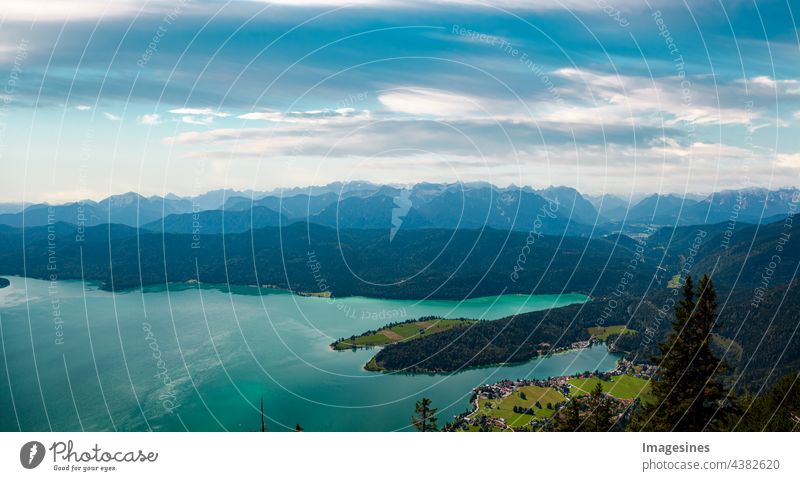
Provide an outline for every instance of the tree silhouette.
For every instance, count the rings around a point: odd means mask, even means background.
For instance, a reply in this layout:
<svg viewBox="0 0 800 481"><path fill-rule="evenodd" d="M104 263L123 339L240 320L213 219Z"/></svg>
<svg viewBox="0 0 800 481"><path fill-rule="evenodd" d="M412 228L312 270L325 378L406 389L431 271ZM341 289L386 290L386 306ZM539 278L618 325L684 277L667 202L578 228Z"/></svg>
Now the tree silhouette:
<svg viewBox="0 0 800 481"><path fill-rule="evenodd" d="M264 416L263 401L263 395L261 398L260 404L261 424L261 432L265 432L266 430L265 420Z"/></svg>
<svg viewBox="0 0 800 481"><path fill-rule="evenodd" d="M564 410L566 415L562 418L559 418L556 428L559 431L574 432L579 430L581 426L580 413L580 408L578 399L572 399Z"/></svg>
<svg viewBox="0 0 800 481"><path fill-rule="evenodd" d="M419 401L417 401L415 408L416 415L412 416L412 422L416 429L422 432L437 431L437 418L435 415L438 409L432 407L432 401L428 398L423 398Z"/></svg>
<svg viewBox="0 0 800 481"><path fill-rule="evenodd" d="M714 416L725 397L721 384L717 378L725 367L711 350L712 331L716 321L716 293L711 279L704 275L695 294L691 276L687 276L683 289L683 297L676 307L672 331L667 340L659 345L661 355L653 360L660 367L652 382L652 391L654 402L646 404L631 427L638 430L671 431L698 431L718 429L720 422L720 415Z"/></svg>
<svg viewBox="0 0 800 481"><path fill-rule="evenodd" d="M595 431L600 432L608 431L612 427L610 406L609 401L603 392L602 385L599 381L590 393L590 401L591 421L590 428Z"/></svg>
<svg viewBox="0 0 800 481"><path fill-rule="evenodd" d="M744 398L741 404L747 408L740 418L732 418L732 426L738 431L777 431L800 432L800 371L785 376L781 379L768 391L755 398Z"/></svg>

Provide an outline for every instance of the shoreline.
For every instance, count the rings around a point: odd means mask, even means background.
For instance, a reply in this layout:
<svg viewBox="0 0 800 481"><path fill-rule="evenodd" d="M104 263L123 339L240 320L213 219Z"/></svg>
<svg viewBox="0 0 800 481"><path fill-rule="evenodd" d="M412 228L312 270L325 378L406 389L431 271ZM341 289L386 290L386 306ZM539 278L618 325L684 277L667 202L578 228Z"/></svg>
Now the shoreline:
<svg viewBox="0 0 800 481"><path fill-rule="evenodd" d="M513 394L517 389L527 386L535 386L552 389L562 394L567 400L571 400L574 396L571 392L576 389L582 392L578 397L591 394L573 385L569 382L574 379L583 379L584 372L570 375L552 376L545 379L519 379L515 380L507 379L475 387L472 391L470 402L471 409L453 416L456 421L472 423L474 416L479 415L481 408L480 399L495 400L502 400ZM614 368L604 371L592 371L589 376L631 376L646 379L649 383L652 378L655 366L645 364L641 365L642 372L634 374L629 373L631 369L635 369L636 365L624 358L619 358ZM609 393L604 394L627 405L640 401L640 395L633 399L615 396ZM550 422L564 406L556 406L555 412L550 417L537 421L541 425ZM508 419L498 418L502 424L508 423ZM510 428L506 426L501 431Z"/></svg>
<svg viewBox="0 0 800 481"><path fill-rule="evenodd" d="M259 285L251 284L228 284L213 282L200 282L196 279L192 279L120 286L112 289L106 280L91 279L76 277L64 277L57 280L83 282L90 285L97 286L98 290L113 293L121 293L135 291L155 291L172 286L183 286L216 289L249 288L266 289L290 293L299 297L320 298L334 300L352 299L357 298L393 301L405 301L414 302L429 301L452 302L471 302L503 296L518 297L532 297L553 296L557 299L563 296L581 295L583 299L560 306L550 308L557 308L586 303L599 299L591 297L587 293L579 291L551 293L509 293L482 295L475 297L425 297L421 298L401 297L378 297L362 294L351 294L339 296L330 291L318 292L296 289L292 289L274 284L267 283ZM50 279L31 276L25 276L17 274L0 274L0 277L39 280L47 283Z"/></svg>
<svg viewBox="0 0 800 481"><path fill-rule="evenodd" d="M569 346L562 348L543 354L539 354L522 361L512 362L506 362L486 364L459 369L454 371L440 370L423 370L419 371L391 370L380 367L374 360L374 356L361 368L367 371L374 372L379 372L387 374L410 375L427 375L456 374L462 372L493 367L504 367L521 365L537 359L545 359L550 357L582 351L590 348L596 344L606 344L608 353L617 354L621 352L608 350L607 343L591 339L586 341L576 341ZM370 364L378 368L369 369Z"/></svg>

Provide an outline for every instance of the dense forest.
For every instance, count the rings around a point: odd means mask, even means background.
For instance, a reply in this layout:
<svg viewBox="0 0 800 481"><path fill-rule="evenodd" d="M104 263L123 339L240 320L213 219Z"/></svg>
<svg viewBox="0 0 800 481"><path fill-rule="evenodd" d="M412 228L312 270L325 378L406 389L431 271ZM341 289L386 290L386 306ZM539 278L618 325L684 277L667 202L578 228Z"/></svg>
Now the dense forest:
<svg viewBox="0 0 800 481"><path fill-rule="evenodd" d="M459 230L427 229L400 231L390 242L388 230L338 230L313 224L297 223L284 228L266 228L244 233L221 235L161 234L119 225L87 227L81 241L76 241L77 227L67 224L21 229L0 226L0 273L45 278L51 274L50 257L57 259L57 274L60 279L81 278L102 282L105 289L128 289L150 284L196 280L201 282L252 285L268 284L305 292L329 291L335 296L361 295L375 297L417 299L423 298L458 299L503 293L542 293L579 292L595 295L610 292L610 286L623 274L625 263L634 253L635 241L623 236L591 238L537 236L533 250L524 250L529 234L494 230ZM535 259L550 259L544 264Z"/></svg>
<svg viewBox="0 0 800 481"><path fill-rule="evenodd" d="M388 346L375 356L377 365L389 370L408 371L451 371L490 364L525 361L539 354L541 343L548 343L552 349L564 348L574 342L589 339L587 327L607 325L625 325L637 332L630 335L608 337L609 349L624 352L626 357L635 362L649 362L657 353L658 342L668 334L674 315L672 311L681 289L668 275L654 275L644 293L639 290L641 283L631 282L627 292L600 296L582 305L524 314L456 329L405 343ZM798 242L784 234L794 228L781 223L760 227L760 232L749 239L723 247L718 234L698 249L690 272L709 271L718 288L719 314L713 330L712 347L718 355L723 356L730 369L725 376L738 389L773 383L782 375L800 370L800 336L797 331L800 324L800 284L792 281L798 269ZM665 237L674 239L669 249L661 247L668 266L675 247L691 243L691 229L663 230L654 236L653 242L662 242ZM678 266L687 257L678 255ZM742 232L740 238L747 239L748 232ZM713 231L706 226L709 237Z"/></svg>
<svg viewBox="0 0 800 481"><path fill-rule="evenodd" d="M418 229L398 232L391 240L388 231L377 229L337 229L301 222L283 228L271 227L241 233L198 235L157 233L120 225L102 225L84 228L62 223L24 229L0 226L0 274L47 278L55 272L59 279L84 279L102 282L105 289L129 289L145 285L196 280L202 282L247 285L273 285L305 292L329 291L335 296L359 295L386 298L431 299L459 299L504 293L542 294L579 291L597 299L619 292L621 283L625 294L640 295L663 288L671 276L679 273L690 256L693 263L690 270L711 272L720 288L757 287L759 271L769 264L780 236L789 235L781 253L782 263L769 280L772 286L791 281L798 258L797 239L791 235L795 226L786 227L783 221L762 226L742 225L730 241L723 224L694 227L662 228L642 242L617 234L597 238L552 236L489 229L475 230Z"/></svg>
<svg viewBox="0 0 800 481"><path fill-rule="evenodd" d="M271 227L241 233L200 235L161 233L120 225L100 225L83 229L67 224L26 228L0 227L0 274L46 278L55 272L58 278L97 281L109 290L185 281L277 286L304 292L328 291L334 296L356 295L407 299L459 299L506 293L545 294L579 291L592 297L586 304L527 314L458 328L387 347L377 354L376 363L385 369L403 371L451 371L489 364L524 361L545 351L568 347L571 343L588 339L588 326L626 325L637 333L608 339L609 346L636 361L648 361L655 353L657 342L667 334L679 288L675 283L688 273L709 272L719 292L720 316L714 331L714 347L732 367L731 378L744 387L766 376L774 383L777 377L800 367L800 348L797 335L799 299L797 284L791 284L797 273L800 250L791 217L769 225L741 225L733 232L724 224L657 229L648 238L637 240L619 234L595 238L550 236L488 229L478 230L418 229L398 232L392 240L384 229L337 229L301 222L283 228Z"/></svg>

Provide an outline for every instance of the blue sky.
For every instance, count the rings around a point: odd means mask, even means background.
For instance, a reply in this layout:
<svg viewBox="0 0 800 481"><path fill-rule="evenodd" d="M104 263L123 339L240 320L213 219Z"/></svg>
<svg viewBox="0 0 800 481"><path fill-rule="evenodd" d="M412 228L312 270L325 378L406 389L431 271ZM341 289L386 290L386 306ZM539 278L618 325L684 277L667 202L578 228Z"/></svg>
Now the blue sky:
<svg viewBox="0 0 800 481"><path fill-rule="evenodd" d="M4 6L0 35L0 153L3 165L1 201L61 201L101 197L131 190L150 195L201 193L214 188L259 189L353 180L406 184L421 181L489 181L499 185L570 185L586 193L707 192L729 188L796 186L800 170L800 47L797 25L798 8L787 1L545 0L493 2L364 0L345 4L328 0L283 2L197 0L177 2L38 0Z"/></svg>

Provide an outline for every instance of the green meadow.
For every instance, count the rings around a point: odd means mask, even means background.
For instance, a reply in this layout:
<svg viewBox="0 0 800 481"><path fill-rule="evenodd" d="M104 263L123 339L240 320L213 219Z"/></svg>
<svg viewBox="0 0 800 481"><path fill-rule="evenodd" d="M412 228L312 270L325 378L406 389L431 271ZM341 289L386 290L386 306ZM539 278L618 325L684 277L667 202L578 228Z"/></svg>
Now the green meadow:
<svg viewBox="0 0 800 481"><path fill-rule="evenodd" d="M573 378L568 381L571 386L570 397L588 395L599 381L604 392L619 399L633 399L640 396L644 400L648 400L650 396L650 385L649 380L633 376L627 374L611 376L611 381L603 381L598 378L593 376L588 378Z"/></svg>
<svg viewBox="0 0 800 481"><path fill-rule="evenodd" d="M595 327L591 327L587 329L591 336L601 341L606 341L609 335L629 335L636 334L637 330L630 329L622 325L610 325L612 326Z"/></svg>
<svg viewBox="0 0 800 481"><path fill-rule="evenodd" d="M549 418L554 414L556 406L567 399L558 391L549 387L527 386L515 389L510 395L500 399L479 399L479 408L476 414L491 416L504 419L507 425L514 427L520 427L528 424L535 418ZM535 415L514 412L514 406L518 406L524 409L532 409ZM548 403L552 405L552 409L547 408ZM537 401L540 407L536 406Z"/></svg>
<svg viewBox="0 0 800 481"><path fill-rule="evenodd" d="M373 331L369 331L360 335L336 341L330 346L336 350L343 350L368 347L382 346L396 342L400 342L449 330L456 327L468 325L478 321L459 319L431 319L433 320L417 321L413 320L389 326Z"/></svg>

